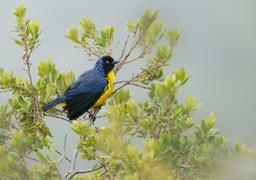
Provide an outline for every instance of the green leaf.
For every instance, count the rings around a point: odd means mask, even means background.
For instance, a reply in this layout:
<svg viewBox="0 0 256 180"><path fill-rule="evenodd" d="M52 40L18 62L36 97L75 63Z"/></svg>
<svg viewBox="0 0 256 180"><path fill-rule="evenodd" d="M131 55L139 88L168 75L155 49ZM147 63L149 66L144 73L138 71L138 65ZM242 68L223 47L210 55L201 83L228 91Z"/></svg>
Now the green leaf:
<svg viewBox="0 0 256 180"><path fill-rule="evenodd" d="M126 31L129 32L135 33L136 31L135 26L129 19L126 23Z"/></svg>
<svg viewBox="0 0 256 180"><path fill-rule="evenodd" d="M18 26L19 25L22 23L23 23L24 18L26 13L26 6L24 4L20 4L15 10L13 13L15 15Z"/></svg>
<svg viewBox="0 0 256 180"><path fill-rule="evenodd" d="M178 28L174 29L171 29L166 32L165 35L169 43L170 47L175 46L180 37L180 32Z"/></svg>
<svg viewBox="0 0 256 180"><path fill-rule="evenodd" d="M115 104L120 104L129 100L131 95L130 96L130 91L128 90L120 89L119 91L114 94L110 102L108 103L113 106Z"/></svg>
<svg viewBox="0 0 256 180"><path fill-rule="evenodd" d="M20 40L15 40L15 44L16 44L20 46L22 46L22 42L18 41Z"/></svg>
<svg viewBox="0 0 256 180"><path fill-rule="evenodd" d="M189 112L193 110L195 106L196 102L196 99L192 97L189 95L187 97L187 108Z"/></svg>
<svg viewBox="0 0 256 180"><path fill-rule="evenodd" d="M27 34L31 34L32 36L32 38L34 41L38 39L39 35L39 23L36 21L31 21L28 23L27 30ZM35 43L37 42L32 42Z"/></svg>
<svg viewBox="0 0 256 180"><path fill-rule="evenodd" d="M43 152L42 150L38 149L37 149L36 153L39 158L43 163L48 164L48 160L46 156Z"/></svg>
<svg viewBox="0 0 256 180"><path fill-rule="evenodd" d="M64 160L65 156L64 152L59 158L56 163L56 165L58 165Z"/></svg>
<svg viewBox="0 0 256 180"><path fill-rule="evenodd" d="M96 26L90 19L84 18L83 18L81 23L80 24L83 29L83 33L85 37L95 39L96 35Z"/></svg>
<svg viewBox="0 0 256 180"><path fill-rule="evenodd" d="M78 36L78 32L79 32L77 27L72 27L74 28L69 29L66 35L64 36L66 37L73 41L75 43L79 44L80 42Z"/></svg>
<svg viewBox="0 0 256 180"><path fill-rule="evenodd" d="M214 116L214 113L210 113L210 116L209 114L207 125L208 123L208 128L211 129L214 125L216 120Z"/></svg>

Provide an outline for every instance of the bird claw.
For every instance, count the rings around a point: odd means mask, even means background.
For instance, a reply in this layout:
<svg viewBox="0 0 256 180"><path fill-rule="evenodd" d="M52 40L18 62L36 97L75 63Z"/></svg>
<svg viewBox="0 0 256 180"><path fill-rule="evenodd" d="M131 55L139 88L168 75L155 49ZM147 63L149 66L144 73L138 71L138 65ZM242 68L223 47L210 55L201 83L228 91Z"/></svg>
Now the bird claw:
<svg viewBox="0 0 256 180"><path fill-rule="evenodd" d="M90 127L93 123L94 125L94 121L96 120L96 118L89 110L88 113L89 115L88 116L90 120L89 125Z"/></svg>

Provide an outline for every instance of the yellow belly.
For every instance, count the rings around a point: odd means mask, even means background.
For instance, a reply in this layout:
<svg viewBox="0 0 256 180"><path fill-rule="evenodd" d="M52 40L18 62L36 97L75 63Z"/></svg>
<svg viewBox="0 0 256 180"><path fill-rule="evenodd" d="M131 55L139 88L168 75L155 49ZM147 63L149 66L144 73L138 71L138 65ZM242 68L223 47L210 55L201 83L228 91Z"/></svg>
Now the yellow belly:
<svg viewBox="0 0 256 180"><path fill-rule="evenodd" d="M110 71L107 76L106 78L108 82L108 83L104 91L104 92L92 107L95 108L99 106L100 106L105 103L105 102L110 96L114 87L114 85L115 75L113 71Z"/></svg>

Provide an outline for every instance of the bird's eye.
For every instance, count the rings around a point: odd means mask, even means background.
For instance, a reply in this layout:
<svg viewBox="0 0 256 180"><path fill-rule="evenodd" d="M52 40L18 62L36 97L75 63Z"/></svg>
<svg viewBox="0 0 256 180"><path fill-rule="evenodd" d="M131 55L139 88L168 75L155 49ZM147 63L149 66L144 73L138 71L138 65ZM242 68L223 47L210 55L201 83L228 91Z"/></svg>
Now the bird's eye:
<svg viewBox="0 0 256 180"><path fill-rule="evenodd" d="M108 59L105 63L108 64L110 63Z"/></svg>

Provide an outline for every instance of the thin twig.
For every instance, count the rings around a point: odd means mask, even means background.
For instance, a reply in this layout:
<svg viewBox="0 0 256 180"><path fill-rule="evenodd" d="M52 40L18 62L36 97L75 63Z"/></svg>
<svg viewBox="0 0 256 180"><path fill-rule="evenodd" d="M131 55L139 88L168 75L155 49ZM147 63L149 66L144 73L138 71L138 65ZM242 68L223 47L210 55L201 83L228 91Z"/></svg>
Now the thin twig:
<svg viewBox="0 0 256 180"><path fill-rule="evenodd" d="M85 173L83 174L88 173L90 173L98 170L103 168L105 166L100 166L100 167L90 170L79 170L74 172L70 177L70 179L76 175L77 174Z"/></svg>
<svg viewBox="0 0 256 180"><path fill-rule="evenodd" d="M65 121L71 124L72 124L72 121L69 120L61 116L56 115L48 113L45 113L44 111L44 115L50 117L57 118Z"/></svg>
<svg viewBox="0 0 256 180"><path fill-rule="evenodd" d="M116 75L117 73L122 67L126 62L128 58L131 54L134 49L136 48L140 41L142 37L141 34L136 38L134 39L131 47L125 56L120 61L117 65L114 71L115 73Z"/></svg>
<svg viewBox="0 0 256 180"><path fill-rule="evenodd" d="M19 84L13 87L13 88L21 90L26 92L30 95L33 96L33 92L26 88L21 84Z"/></svg>
<svg viewBox="0 0 256 180"><path fill-rule="evenodd" d="M133 77L129 80L128 79L125 83L124 81L124 84L119 87L113 91L112 90L112 94L113 94L119 90L127 85L138 78L143 74L143 71L137 74L137 75Z"/></svg>
<svg viewBox="0 0 256 180"><path fill-rule="evenodd" d="M123 58L124 54L125 51L129 40L129 35L128 35L126 40L124 44L124 49L123 47L121 55L119 59L120 60Z"/></svg>
<svg viewBox="0 0 256 180"><path fill-rule="evenodd" d="M32 79L31 70L31 63L28 61L30 61L29 59L33 49L31 49L29 53L28 52L26 52L25 53L23 57L23 61L24 60L27 67L27 70L26 71L29 77L29 81L31 88L32 96L34 103L34 118L36 121L39 120L38 111L39 113L39 107L37 97L36 97L34 88ZM29 54L27 55L26 55L27 53Z"/></svg>
<svg viewBox="0 0 256 180"><path fill-rule="evenodd" d="M42 162L37 159L30 157L26 155L25 156L26 158L37 162Z"/></svg>
<svg viewBox="0 0 256 180"><path fill-rule="evenodd" d="M65 176L65 178L71 179L72 176L73 178L73 174L75 171L74 172L75 169L76 161L78 153L78 152L77 148L75 148L72 156L70 170L69 171Z"/></svg>
<svg viewBox="0 0 256 180"><path fill-rule="evenodd" d="M66 155L66 145L67 135L66 133L64 140L64 152Z"/></svg>
<svg viewBox="0 0 256 180"><path fill-rule="evenodd" d="M127 86L128 85L131 85L143 88L148 90L152 89L148 86L144 86L144 85L133 82L130 82L130 80L126 80L122 81L118 81L114 83L116 84L127 83L128 82Z"/></svg>
<svg viewBox="0 0 256 180"><path fill-rule="evenodd" d="M125 64L128 64L133 62L139 59L143 58L146 53L146 51L142 51L142 53L133 59L129 60L126 61Z"/></svg>
<svg viewBox="0 0 256 180"><path fill-rule="evenodd" d="M81 47L85 49L84 50L89 56L93 56L92 55L96 57L99 57L100 52L93 46L86 44L85 44L81 42L80 43Z"/></svg>
<svg viewBox="0 0 256 180"><path fill-rule="evenodd" d="M75 149L72 156L71 164L70 171L73 172L74 172L75 167L76 163L76 158L77 160L78 151L76 147Z"/></svg>
<svg viewBox="0 0 256 180"><path fill-rule="evenodd" d="M105 163L100 159L96 156L94 156L94 159L100 163L103 167L105 170L104 172L99 175L101 175L106 174L104 173L108 172L108 169ZM108 179L110 180L111 179L109 174L107 174Z"/></svg>
<svg viewBox="0 0 256 180"><path fill-rule="evenodd" d="M56 153L62 156L63 154L64 153L62 153L55 148L53 149L57 152ZM64 156L64 158L71 163L71 159L65 155Z"/></svg>

